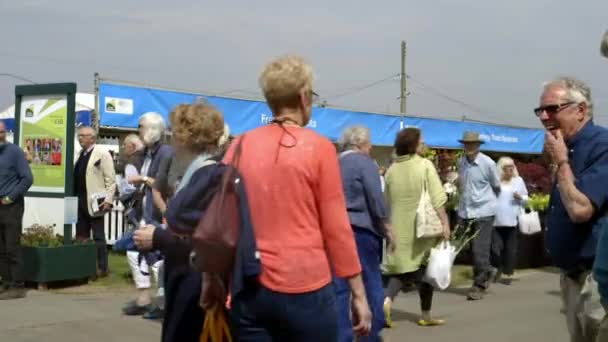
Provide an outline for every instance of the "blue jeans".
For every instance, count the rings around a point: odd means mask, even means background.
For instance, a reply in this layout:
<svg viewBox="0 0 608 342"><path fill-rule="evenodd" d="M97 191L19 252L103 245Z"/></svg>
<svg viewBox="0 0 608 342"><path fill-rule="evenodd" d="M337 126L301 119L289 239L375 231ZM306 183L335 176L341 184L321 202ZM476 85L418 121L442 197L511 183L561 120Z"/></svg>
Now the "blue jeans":
<svg viewBox="0 0 608 342"><path fill-rule="evenodd" d="M233 337L235 341L256 342L285 341L320 341L335 342L337 338L337 317L334 287L330 284L318 290L301 294L287 294L271 291L256 283L248 285L232 302L231 316Z"/></svg>
<svg viewBox="0 0 608 342"><path fill-rule="evenodd" d="M362 276L369 306L373 316L371 332L369 336L361 337L358 341L372 342L381 341L380 337L380 333L385 324L383 309L384 295L380 265L382 253L382 239L369 230L357 228L353 227L359 257L362 269ZM334 282L336 290L338 313L338 342L354 341L352 326L350 318L350 296L351 292L346 280L339 278L334 278Z"/></svg>

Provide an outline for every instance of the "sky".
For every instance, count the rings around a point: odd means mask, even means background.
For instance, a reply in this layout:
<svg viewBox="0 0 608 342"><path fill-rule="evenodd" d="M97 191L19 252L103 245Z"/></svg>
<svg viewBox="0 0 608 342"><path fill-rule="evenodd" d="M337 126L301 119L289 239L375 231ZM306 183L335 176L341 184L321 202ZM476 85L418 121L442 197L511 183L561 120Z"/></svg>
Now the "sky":
<svg viewBox="0 0 608 342"><path fill-rule="evenodd" d="M608 27L608 0L565 1L533 0L487 1L476 0L382 1L335 0L298 2L282 1L158 1L106 0L102 1L44 0L0 0L0 74L9 73L41 83L76 82L80 92L92 92L95 71L103 77L207 93L242 97L261 96L257 84L257 78L263 65L274 57L286 54L299 54L314 66L315 89L329 105L365 111L398 113L402 40L407 41L407 114L425 117L477 120L526 127L541 127L531 109L537 106L542 83L562 74L576 77L590 84L596 108L595 121L608 126L608 60L599 56L600 37ZM24 82L0 75L0 111L14 103L14 86Z"/></svg>

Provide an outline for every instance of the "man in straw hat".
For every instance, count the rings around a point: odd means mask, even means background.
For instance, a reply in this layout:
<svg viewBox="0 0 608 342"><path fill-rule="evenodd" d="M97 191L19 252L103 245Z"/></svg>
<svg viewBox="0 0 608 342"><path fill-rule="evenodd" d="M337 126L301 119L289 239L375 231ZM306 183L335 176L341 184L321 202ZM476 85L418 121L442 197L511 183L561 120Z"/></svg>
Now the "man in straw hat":
<svg viewBox="0 0 608 342"><path fill-rule="evenodd" d="M494 219L497 202L497 193L501 190L495 162L488 156L480 152L480 147L485 142L481 140L478 132L469 131L464 133L460 142L464 148L464 153L459 162L459 172L460 200L458 210L459 217L465 225L471 225L478 234L472 242L474 282L467 296L468 300L481 300L489 286L492 270L490 263L490 256Z"/></svg>

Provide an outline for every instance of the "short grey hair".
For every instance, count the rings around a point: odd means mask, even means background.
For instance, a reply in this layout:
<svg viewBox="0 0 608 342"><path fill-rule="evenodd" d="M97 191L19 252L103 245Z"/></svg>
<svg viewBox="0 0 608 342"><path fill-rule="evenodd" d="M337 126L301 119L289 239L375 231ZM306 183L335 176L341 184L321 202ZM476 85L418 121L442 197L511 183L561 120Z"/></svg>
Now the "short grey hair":
<svg viewBox="0 0 608 342"><path fill-rule="evenodd" d="M142 150L143 150L144 146L143 142L137 134L130 134L125 137L124 142L126 144L130 143L134 145L137 151Z"/></svg>
<svg viewBox="0 0 608 342"><path fill-rule="evenodd" d="M591 96L591 90L589 86L582 81L575 78L569 77L560 77L555 79L544 84L544 89L554 86L558 86L564 89L566 93L565 95L567 100L574 102L581 103L585 103L587 107L587 114L589 117L593 117L593 111L594 107Z"/></svg>
<svg viewBox="0 0 608 342"><path fill-rule="evenodd" d="M97 138L97 132L93 127L84 125L78 127L77 130L79 132L83 130L89 130L91 133L93 138Z"/></svg>
<svg viewBox="0 0 608 342"><path fill-rule="evenodd" d="M601 53L604 57L608 58L608 29L604 34L602 40L600 48Z"/></svg>
<svg viewBox="0 0 608 342"><path fill-rule="evenodd" d="M342 149L343 150L350 150L355 149L360 147L364 144L370 142L370 132L368 128L364 126L352 126L344 129L340 138L338 142Z"/></svg>
<svg viewBox="0 0 608 342"><path fill-rule="evenodd" d="M145 126L146 130L141 138L145 145L151 145L159 142L162 138L165 132L166 126L164 118L158 113L154 112L147 112L142 115L139 120L139 124Z"/></svg>

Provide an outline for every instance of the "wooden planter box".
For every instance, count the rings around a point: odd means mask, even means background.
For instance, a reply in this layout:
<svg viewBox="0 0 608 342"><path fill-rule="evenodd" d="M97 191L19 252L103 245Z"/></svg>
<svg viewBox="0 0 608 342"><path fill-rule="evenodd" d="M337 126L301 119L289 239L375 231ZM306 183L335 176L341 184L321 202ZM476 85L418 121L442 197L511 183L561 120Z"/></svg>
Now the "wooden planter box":
<svg viewBox="0 0 608 342"><path fill-rule="evenodd" d="M30 282L35 282L41 284L57 281L71 280L88 278L96 275L96 249L94 244L78 244L50 248L46 247L22 247L22 252L24 264L24 280Z"/></svg>

